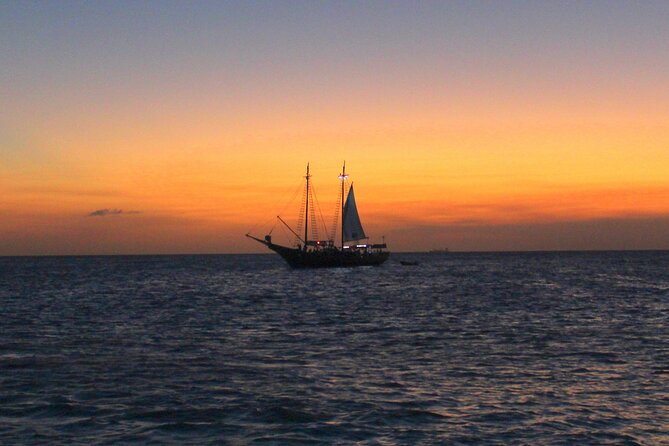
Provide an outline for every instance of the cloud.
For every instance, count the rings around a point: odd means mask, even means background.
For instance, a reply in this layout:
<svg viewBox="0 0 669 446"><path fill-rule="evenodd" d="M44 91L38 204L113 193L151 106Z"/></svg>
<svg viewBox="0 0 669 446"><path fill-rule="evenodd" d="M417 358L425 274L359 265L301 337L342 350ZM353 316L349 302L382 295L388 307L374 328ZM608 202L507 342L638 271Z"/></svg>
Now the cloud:
<svg viewBox="0 0 669 446"><path fill-rule="evenodd" d="M133 214L138 214L141 212L136 210L125 211L121 209L112 209L107 208L103 209L96 210L88 214L88 216L93 217L102 217L110 215Z"/></svg>

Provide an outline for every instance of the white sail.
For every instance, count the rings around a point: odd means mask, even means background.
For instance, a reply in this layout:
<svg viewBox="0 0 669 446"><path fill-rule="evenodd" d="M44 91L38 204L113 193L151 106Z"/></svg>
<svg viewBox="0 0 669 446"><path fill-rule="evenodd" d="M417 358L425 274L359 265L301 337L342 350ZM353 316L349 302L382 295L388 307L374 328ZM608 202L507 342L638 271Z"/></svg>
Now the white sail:
<svg viewBox="0 0 669 446"><path fill-rule="evenodd" d="M343 218L343 229L344 241L358 240L367 238L362 227L357 209L352 184L345 203Z"/></svg>

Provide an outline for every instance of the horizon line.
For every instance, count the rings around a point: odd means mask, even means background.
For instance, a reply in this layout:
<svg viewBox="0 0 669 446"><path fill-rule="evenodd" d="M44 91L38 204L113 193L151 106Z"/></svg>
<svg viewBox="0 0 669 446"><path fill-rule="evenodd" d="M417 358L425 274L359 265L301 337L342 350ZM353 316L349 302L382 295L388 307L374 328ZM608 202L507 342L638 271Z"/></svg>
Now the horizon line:
<svg viewBox="0 0 669 446"><path fill-rule="evenodd" d="M519 250L469 250L465 251L451 250L444 252L416 251L391 251L390 254L431 254L437 256L446 256L452 254L526 254L549 253L596 253L619 252L669 252L669 248L641 248L637 249L589 249L579 250L571 249L557 250L553 249ZM278 254L270 252L265 253L255 252L235 252L233 253L138 253L90 254L30 254L0 255L0 259L9 258L52 257L148 257L193 256L259 255L269 255L273 256Z"/></svg>

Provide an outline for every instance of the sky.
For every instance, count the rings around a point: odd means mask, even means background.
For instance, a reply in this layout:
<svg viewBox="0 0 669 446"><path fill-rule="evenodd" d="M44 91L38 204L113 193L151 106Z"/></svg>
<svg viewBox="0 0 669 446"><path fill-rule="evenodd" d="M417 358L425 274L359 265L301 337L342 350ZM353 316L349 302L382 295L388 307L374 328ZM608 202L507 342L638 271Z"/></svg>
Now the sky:
<svg viewBox="0 0 669 446"><path fill-rule="evenodd" d="M391 251L416 251L447 247L464 251L620 249L669 249L669 2L567 1L418 1L312 2L284 1L194 2L0 1L0 255L215 253L263 252L264 247L244 237L247 231L261 237L274 226L277 213L294 225L300 200L290 201L301 186L307 161L325 222L332 223L343 160L352 179L363 224L373 242L385 237Z"/></svg>

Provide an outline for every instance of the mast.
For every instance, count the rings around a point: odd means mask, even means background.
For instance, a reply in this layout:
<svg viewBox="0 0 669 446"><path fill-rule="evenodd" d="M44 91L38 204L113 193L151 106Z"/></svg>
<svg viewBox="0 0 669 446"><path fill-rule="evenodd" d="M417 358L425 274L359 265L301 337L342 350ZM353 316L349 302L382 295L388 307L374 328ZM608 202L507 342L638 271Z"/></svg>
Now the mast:
<svg viewBox="0 0 669 446"><path fill-rule="evenodd" d="M310 177L309 170L309 163L307 164L306 179L306 190L305 213L305 224L304 233L305 231L304 238L304 250L307 251L308 235L308 230L309 208L309 181Z"/></svg>
<svg viewBox="0 0 669 446"><path fill-rule="evenodd" d="M343 166L342 173L339 177L342 183L341 188L341 220L342 218L341 225L341 248L343 252L344 246L344 208L345 210L344 193L345 183L347 176L345 173L345 160Z"/></svg>

